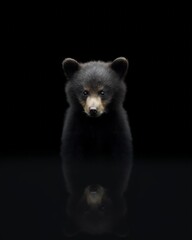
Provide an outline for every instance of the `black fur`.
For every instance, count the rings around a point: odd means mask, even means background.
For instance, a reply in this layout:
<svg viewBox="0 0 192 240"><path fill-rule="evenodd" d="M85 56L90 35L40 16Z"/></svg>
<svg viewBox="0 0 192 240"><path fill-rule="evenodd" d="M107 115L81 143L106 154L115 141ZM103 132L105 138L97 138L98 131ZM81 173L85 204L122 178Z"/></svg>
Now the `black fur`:
<svg viewBox="0 0 192 240"><path fill-rule="evenodd" d="M65 89L69 107L66 112L62 136L61 154L63 166L64 175L69 196L67 211L74 226L81 231L86 231L93 234L98 233L110 232L121 218L125 215L126 207L123 196L126 189L131 169L132 161L132 142L131 133L126 112L123 106L126 91L126 87L124 80L128 66L128 61L124 58L119 58L111 62L107 62L95 61L81 64L72 59L65 59L62 64L67 80ZM101 216L97 213L91 213L88 219L81 216L82 203L80 204L85 188L92 184L98 184L106 189L107 199L110 199L110 204L109 211ZM80 102L84 97L82 93L85 85L88 84L93 88L102 85L105 92L104 100L110 99L105 112L100 117L92 118L86 115ZM97 219L97 214L102 218Z"/></svg>

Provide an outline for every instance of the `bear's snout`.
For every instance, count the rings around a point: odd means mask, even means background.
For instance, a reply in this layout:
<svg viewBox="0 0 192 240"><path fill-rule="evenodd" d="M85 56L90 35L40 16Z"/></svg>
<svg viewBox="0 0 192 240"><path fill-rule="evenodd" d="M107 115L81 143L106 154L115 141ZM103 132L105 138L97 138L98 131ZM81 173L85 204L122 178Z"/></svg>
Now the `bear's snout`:
<svg viewBox="0 0 192 240"><path fill-rule="evenodd" d="M84 107L84 110L87 115L91 117L97 117L103 114L105 110L101 99L99 96L91 95L89 96L88 96L83 107Z"/></svg>

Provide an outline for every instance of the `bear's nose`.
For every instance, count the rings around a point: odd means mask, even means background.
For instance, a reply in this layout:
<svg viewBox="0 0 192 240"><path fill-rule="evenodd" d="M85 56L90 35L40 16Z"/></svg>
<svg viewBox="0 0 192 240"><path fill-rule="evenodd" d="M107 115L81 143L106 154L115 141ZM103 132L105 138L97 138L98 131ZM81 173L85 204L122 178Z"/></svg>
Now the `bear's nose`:
<svg viewBox="0 0 192 240"><path fill-rule="evenodd" d="M97 111L96 107L90 107L89 112L90 110L90 114L93 118L94 117L97 115Z"/></svg>

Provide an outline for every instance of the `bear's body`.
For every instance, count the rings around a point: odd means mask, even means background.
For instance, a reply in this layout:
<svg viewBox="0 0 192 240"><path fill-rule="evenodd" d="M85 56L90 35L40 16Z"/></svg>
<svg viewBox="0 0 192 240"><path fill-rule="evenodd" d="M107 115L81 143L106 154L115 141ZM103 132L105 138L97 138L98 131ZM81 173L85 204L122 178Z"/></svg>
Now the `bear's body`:
<svg viewBox="0 0 192 240"><path fill-rule="evenodd" d="M126 90L124 79L128 65L126 58L118 58L112 62L108 63L98 61L81 64L72 59L66 59L63 63L63 68L67 78L66 91L67 99L69 103L69 107L66 113L62 136L61 156L63 161L63 168L67 189L70 195L68 203L67 210L73 222L80 231L86 231L90 233L98 233L109 232L114 225L125 213L125 207L123 201L123 195L126 190L127 185L132 163L132 143L131 134L126 112L123 107ZM102 211L102 216L100 216L99 207L105 203L110 210L107 214ZM86 205L89 210L89 214L85 217L82 209L82 205Z"/></svg>

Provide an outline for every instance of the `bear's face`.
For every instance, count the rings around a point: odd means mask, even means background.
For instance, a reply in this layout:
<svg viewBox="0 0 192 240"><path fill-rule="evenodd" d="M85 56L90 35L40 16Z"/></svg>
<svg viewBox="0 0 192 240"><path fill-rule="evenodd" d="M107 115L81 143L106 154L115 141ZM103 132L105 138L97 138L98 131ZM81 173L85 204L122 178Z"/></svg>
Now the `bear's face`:
<svg viewBox="0 0 192 240"><path fill-rule="evenodd" d="M71 233L67 232L69 229L65 229L66 233L71 234L75 234L79 232L85 232L91 234L97 234L95 235L106 233L116 232L116 234L121 234L117 228L120 222L122 228L122 221L121 223L122 218L126 213L126 205L124 199L119 197L119 198L113 196L109 196L109 195L106 189L99 185L91 185L86 187L83 194L80 196L70 196L66 209L69 217L73 220L73 224L70 225L70 228Z"/></svg>
<svg viewBox="0 0 192 240"><path fill-rule="evenodd" d="M111 89L108 85L103 83L100 81L95 81L95 83L94 83L91 81L86 84L82 84L81 87L81 92L80 90L77 94L77 97L84 110L85 113L89 116L93 117L97 117L101 115L105 112L107 111L107 107L110 103L113 96L113 89Z"/></svg>
<svg viewBox="0 0 192 240"><path fill-rule="evenodd" d="M90 62L82 64L73 59L68 58L63 61L63 68L68 81L66 85L66 93L69 104L75 107L80 106L85 113L89 116L94 117L98 117L107 112L114 103L118 104L123 102L125 94L125 89L124 78L127 71L128 65L128 61L124 58L118 58L111 62Z"/></svg>

